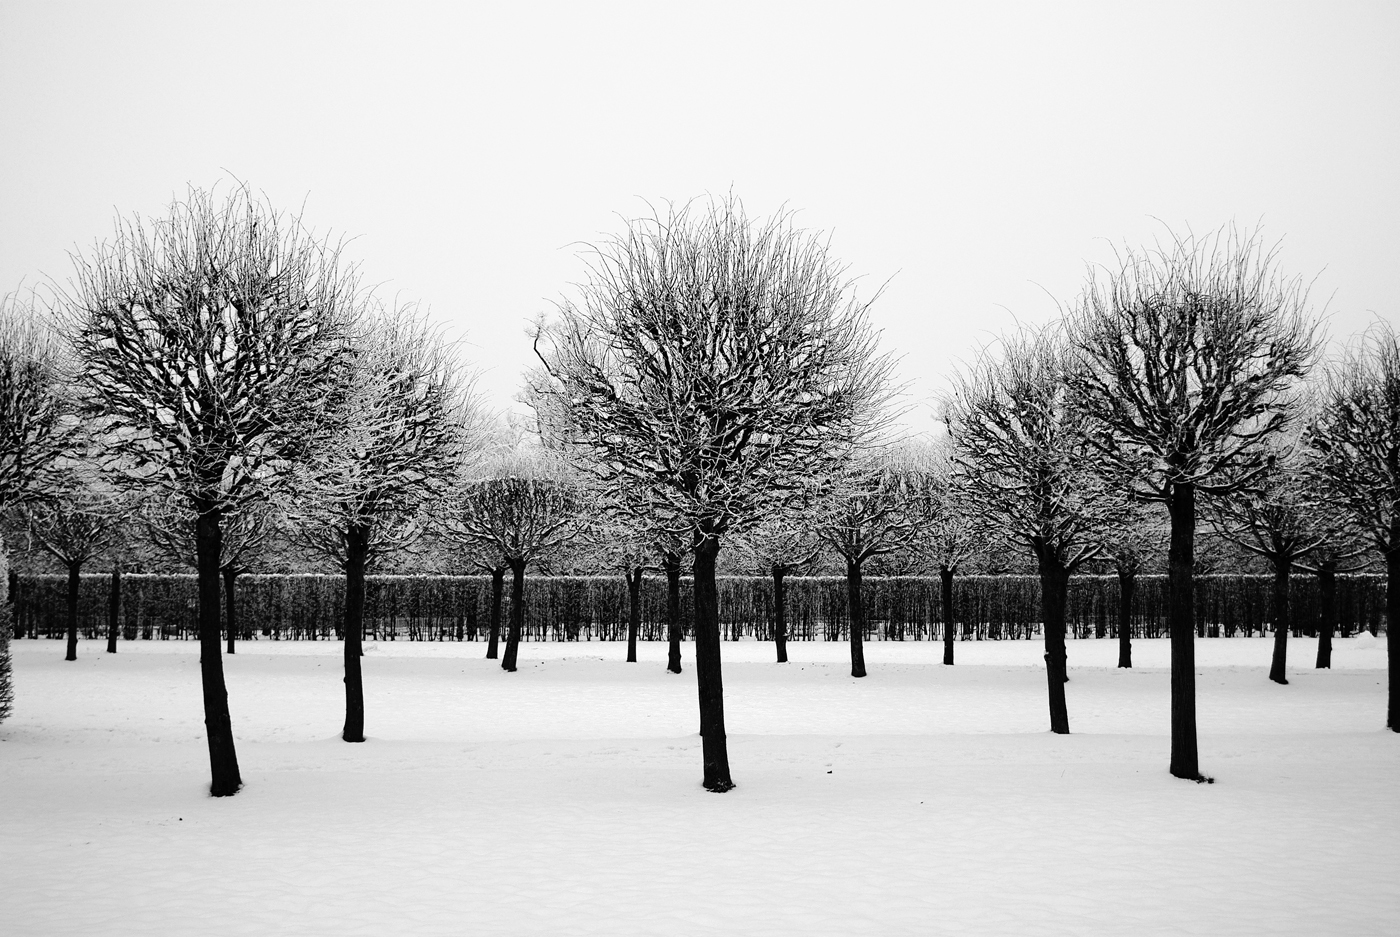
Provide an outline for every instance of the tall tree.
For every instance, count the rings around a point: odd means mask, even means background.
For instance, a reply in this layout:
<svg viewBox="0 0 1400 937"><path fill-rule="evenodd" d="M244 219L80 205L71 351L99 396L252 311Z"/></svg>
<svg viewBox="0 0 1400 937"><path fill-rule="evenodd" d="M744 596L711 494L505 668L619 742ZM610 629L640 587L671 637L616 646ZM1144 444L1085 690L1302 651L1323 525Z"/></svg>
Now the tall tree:
<svg viewBox="0 0 1400 937"><path fill-rule="evenodd" d="M892 553L911 541L917 532L913 517L906 513L900 474L893 466L863 459L830 477L817 526L818 536L845 561L847 589L851 675L858 678L867 676L863 651L864 636L867 626L862 590L863 566L873 557Z"/></svg>
<svg viewBox="0 0 1400 937"><path fill-rule="evenodd" d="M355 301L355 281L331 245L308 235L298 219L283 217L241 185L223 198L195 188L160 218L119 220L114 238L78 256L71 336L83 368L83 409L124 471L184 497L195 517L201 674L213 796L233 795L241 787L220 650L220 566L223 516L266 495L271 481L314 447L321 415L334 407L338 375L347 361L346 321Z"/></svg>
<svg viewBox="0 0 1400 937"><path fill-rule="evenodd" d="M1070 390L1067 375L1073 365L1062 332L1052 330L1008 336L998 357L986 353L970 372L959 375L945 406L945 421L967 479L970 500L1001 530L1003 536L1028 548L1037 562L1041 591L1041 619L1045 645L1051 730L1067 734L1065 614L1069 577L1102 551L1102 532L1120 522L1123 502L1089 457L1093 417Z"/></svg>
<svg viewBox="0 0 1400 937"><path fill-rule="evenodd" d="M1327 370L1320 396L1318 416L1313 420L1307 439L1320 456L1320 467L1330 495L1344 507L1386 564L1386 606L1388 667L1387 728L1400 733L1400 640L1396 640L1395 628L1400 619L1400 336L1392 324L1378 321Z"/></svg>
<svg viewBox="0 0 1400 937"><path fill-rule="evenodd" d="M536 349L544 368L533 393L538 410L551 415L547 435L588 456L585 465L606 484L631 487L638 495L627 504L689 542L694 576L696 668L706 789L720 793L734 787L727 759L715 562L726 537L754 523L789 491L797 490L870 433L886 397L891 361L878 354L865 309L823 238L794 228L789 213L752 223L736 199L689 204L628 223L625 232L595 247L592 266L575 302L565 302L553 327L537 330Z"/></svg>
<svg viewBox="0 0 1400 937"><path fill-rule="evenodd" d="M1092 274L1073 314L1071 332L1083 366L1075 371L1074 386L1102 423L1098 455L1132 482L1136 496L1165 503L1172 527L1168 555L1168 612L1172 652L1172 733L1170 773L1202 782L1197 745L1194 652L1194 559L1198 493L1221 495L1248 485L1263 467L1262 444L1290 421L1293 388L1310 368L1318 347L1306 308L1306 291L1301 281L1279 276L1275 251L1265 249L1257 237L1226 228L1205 237L1173 237L1167 245L1145 251L1125 249L1114 268Z"/></svg>

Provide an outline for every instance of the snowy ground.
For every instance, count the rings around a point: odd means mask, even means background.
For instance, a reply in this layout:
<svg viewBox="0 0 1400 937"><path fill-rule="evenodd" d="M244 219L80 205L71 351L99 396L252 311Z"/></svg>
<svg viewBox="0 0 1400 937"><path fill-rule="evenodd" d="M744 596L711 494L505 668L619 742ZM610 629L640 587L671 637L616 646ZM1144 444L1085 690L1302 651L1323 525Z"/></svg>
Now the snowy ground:
<svg viewBox="0 0 1400 937"><path fill-rule="evenodd" d="M1291 641L1291 686L1268 682L1268 640L1198 640L1201 767L1219 782L1202 786L1169 778L1167 643L1137 641L1134 671L1116 671L1114 641L1070 641L1070 737L1050 735L1038 643L959 643L957 667L938 665L939 644L867 644L868 679L848 677L844 645L791 644L793 664L773 665L768 644L724 644L726 712L736 790L721 796L702 791L693 669L678 677L664 672L664 645L643 645L643 663L627 665L619 644L523 645L520 672L505 675L477 644L380 643L366 652L367 744L342 744L338 643L247 643L225 663L245 788L236 798L210 799L195 643L133 642L106 656L102 642L83 642L77 663L64 663L61 641L14 641L17 711L0 729L0 932L6 935L769 934L1307 934L1392 934L1400 930L1400 736L1384 730L1384 643L1369 637L1338 641L1333 671L1312 671L1313 641Z"/></svg>

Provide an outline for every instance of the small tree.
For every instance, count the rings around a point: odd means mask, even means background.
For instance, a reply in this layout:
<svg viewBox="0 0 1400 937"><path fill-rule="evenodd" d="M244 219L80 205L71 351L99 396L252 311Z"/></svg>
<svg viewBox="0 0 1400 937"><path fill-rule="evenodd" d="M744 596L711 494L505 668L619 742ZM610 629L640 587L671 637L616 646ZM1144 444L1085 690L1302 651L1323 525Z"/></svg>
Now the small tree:
<svg viewBox="0 0 1400 937"><path fill-rule="evenodd" d="M345 575L344 656L346 711L342 737L345 742L364 742L364 698L361 660L366 569L373 557L408 545L422 533L425 525L415 522L425 507L442 497L454 481L465 458L471 455L479 426L478 411L449 348L413 309L398 309L389 314L378 310L361 319L352 342L353 362L340 376L339 406L325 416L328 432L302 471L298 487L289 500L308 541L338 561Z"/></svg>
<svg viewBox="0 0 1400 937"><path fill-rule="evenodd" d="M773 636L777 663L787 663L786 577L810 567L821 553L824 544L813 528L815 522L808 512L800 509L773 513L756 527L742 534L737 546L749 566L760 574L771 578L773 593Z"/></svg>
<svg viewBox="0 0 1400 937"><path fill-rule="evenodd" d="M1118 526L1105 531L1102 541L1104 554L1117 576L1119 586L1118 607L1118 668L1132 668L1132 615L1137 588L1137 578L1143 567L1159 556L1165 543L1164 533L1157 515L1142 501L1130 501L1125 507L1123 519Z"/></svg>
<svg viewBox="0 0 1400 937"><path fill-rule="evenodd" d="M25 504L23 523L33 541L65 566L67 573L67 638L65 661L77 660L77 628L80 576L83 565L108 549L114 528L120 523L122 513L114 498L91 490L79 479L70 475L51 490L45 498Z"/></svg>
<svg viewBox="0 0 1400 937"><path fill-rule="evenodd" d="M584 500L578 486L540 460L517 459L509 467L514 473L467 482L454 496L442 520L447 534L458 541L475 542L501 556L512 574L512 601L509 633L501 667L508 672L516 672L519 645L524 625L524 581L527 567L574 539L582 531Z"/></svg>
<svg viewBox="0 0 1400 937"><path fill-rule="evenodd" d="M1226 498L1212 499L1211 508L1215 527L1227 540L1267 560L1273 568L1271 607L1274 630L1273 650L1269 680L1286 685L1287 638L1291 627L1290 594L1292 569L1302 558L1336 540L1341 532L1327 527L1319 480L1295 449L1283 449L1275 454L1265 471L1249 486Z"/></svg>
<svg viewBox="0 0 1400 937"><path fill-rule="evenodd" d="M891 553L908 543L916 533L913 519L906 513L900 475L892 466L870 462L851 466L833 477L823 499L817 530L818 536L845 561L848 605L851 676L859 678L867 675L863 652L864 633L867 627L862 592L862 574L864 563L873 557Z"/></svg>
<svg viewBox="0 0 1400 937"><path fill-rule="evenodd" d="M1318 347L1306 311L1306 292L1300 281L1280 278L1274 252L1265 250L1256 237L1225 229L1206 237L1175 237L1169 245L1145 252L1125 250L1114 269L1092 275L1072 317L1071 337L1083 365L1075 369L1072 384L1101 423L1097 452L1110 469L1133 481L1136 496L1166 504L1171 526L1168 560L1168 608L1172 653L1172 739L1170 769L1173 776L1201 781L1196 733L1194 646L1194 562L1197 493L1222 495L1247 486L1263 467L1263 443L1290 422L1293 386L1307 373Z"/></svg>
<svg viewBox="0 0 1400 937"><path fill-rule="evenodd" d="M945 419L961 466L967 474L969 499L1009 538L1026 546L1037 561L1041 591L1041 619L1045 645L1051 730L1067 735L1065 614L1069 576L1102 551L1102 533L1121 521L1122 501L1102 475L1095 474L1089 439L1094 420L1068 388L1067 375L1072 363L1061 334L1053 330L1035 334L1025 333L1006 339L1000 357L985 356L971 372L959 377L946 404Z"/></svg>
<svg viewBox="0 0 1400 937"><path fill-rule="evenodd" d="M549 439L583 457L579 461L611 488L631 486L638 496L627 504L689 543L694 573L696 666L706 790L731 790L724 717L715 562L725 538L755 523L790 491L799 489L870 433L885 400L891 361L877 354L875 336L866 323L866 303L856 301L849 282L821 239L794 229L787 213L753 224L735 199L630 222L623 234L600 245L577 304L566 304L555 327L537 331L536 349L544 368L532 395Z"/></svg>
<svg viewBox="0 0 1400 937"><path fill-rule="evenodd" d="M1400 644L1395 631L1400 618L1400 336L1392 325L1378 321L1327 371L1317 413L1306 439L1320 457L1320 469L1331 497L1341 504L1387 565L1386 609L1388 662L1387 728L1400 733Z"/></svg>
<svg viewBox="0 0 1400 937"><path fill-rule="evenodd" d="M241 787L220 651L220 574L223 517L250 501L268 498L270 482L313 449L322 414L333 408L348 350L345 341L347 313L354 305L355 281L340 265L335 249L306 235L298 219L285 219L241 186L220 203L211 193L194 189L162 219L119 221L115 238L78 257L71 336L83 368L82 407L123 472L184 497L195 518L201 675L214 797L232 795Z"/></svg>
<svg viewBox="0 0 1400 937"><path fill-rule="evenodd" d="M954 452L949 448L940 447L923 454L916 465L903 474L904 512L912 519L917 533L913 541L914 551L938 569L940 578L940 596L943 624L943 665L953 666L958 629L953 587L956 574L963 565L983 551L992 532L970 494L967 475L957 469Z"/></svg>
<svg viewBox="0 0 1400 937"><path fill-rule="evenodd" d="M273 528L273 510L266 502L248 502L221 519L220 556L219 568L222 579L227 654L235 654L238 627L236 593L238 576L251 570L254 559L267 543ZM147 499L137 512L149 541L163 556L174 562L197 570L197 550L195 540L195 518L184 497L166 494ZM120 590L120 572L114 567L114 589Z"/></svg>

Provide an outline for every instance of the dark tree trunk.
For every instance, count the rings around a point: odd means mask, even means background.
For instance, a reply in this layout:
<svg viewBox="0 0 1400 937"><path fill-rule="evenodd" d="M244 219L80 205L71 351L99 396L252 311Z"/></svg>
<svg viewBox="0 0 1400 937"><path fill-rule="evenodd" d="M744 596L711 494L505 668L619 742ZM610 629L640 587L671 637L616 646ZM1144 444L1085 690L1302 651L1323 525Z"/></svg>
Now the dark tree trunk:
<svg viewBox="0 0 1400 937"><path fill-rule="evenodd" d="M1393 515L1390 527L1389 549L1386 554L1387 576L1386 616L1388 671L1387 727L1400 733L1400 511L1393 510Z"/></svg>
<svg viewBox="0 0 1400 937"><path fill-rule="evenodd" d="M632 663L637 662L637 646L641 617L641 587L643 576L643 569L639 567L624 574L627 582L629 603L628 616L628 643L627 662Z"/></svg>
<svg viewBox="0 0 1400 937"><path fill-rule="evenodd" d="M196 504L196 543L198 590L198 617L201 655L200 659L206 731L211 765L211 794L216 797L233 795L242 785L234 744L221 653L220 565L221 557L221 515L218 507L208 504Z"/></svg>
<svg viewBox="0 0 1400 937"><path fill-rule="evenodd" d="M697 684L700 714L704 770L703 787L712 792L726 792L735 786L730 775L724 717L718 602L715 568L719 545L717 535L708 537L697 532L693 553L694 599L694 620Z"/></svg>
<svg viewBox="0 0 1400 937"><path fill-rule="evenodd" d="M364 741L364 705L362 671L362 641L365 586L365 572L370 534L370 525L361 523L348 525L345 532L346 551L345 570L344 655L344 676L346 712L342 736L343 741L355 743Z"/></svg>
<svg viewBox="0 0 1400 937"><path fill-rule="evenodd" d="M526 560L522 558L508 558L508 563L512 573L512 602L509 631L504 655L502 659L502 669L508 672L516 672L518 649L523 629L524 608L523 597Z"/></svg>
<svg viewBox="0 0 1400 937"><path fill-rule="evenodd" d="M774 613L774 639L777 663L788 663L787 647L785 601L785 569L781 566L774 566L772 570Z"/></svg>
<svg viewBox="0 0 1400 937"><path fill-rule="evenodd" d="M1319 633L1316 662L1316 669L1330 669L1333 637L1335 632L1337 621L1336 588L1336 561L1326 560L1319 564L1316 574L1318 582L1319 600Z"/></svg>
<svg viewBox="0 0 1400 937"><path fill-rule="evenodd" d="M108 625L108 640L106 649L108 653L116 653L118 636L120 625L120 615L122 595L121 572L119 565L114 565L111 576L109 594Z"/></svg>
<svg viewBox="0 0 1400 937"><path fill-rule="evenodd" d="M226 639L226 653L233 655L235 651L235 643L237 631L236 602L236 579L238 575L237 569L233 567L226 567L222 570Z"/></svg>
<svg viewBox="0 0 1400 937"><path fill-rule="evenodd" d="M663 565L667 580L667 612L669 645L667 671L678 674L682 672L680 642L681 644L681 613L680 590L681 561L679 555L669 551L664 554Z"/></svg>
<svg viewBox="0 0 1400 937"><path fill-rule="evenodd" d="M1117 667L1122 668L1132 668L1132 609L1136 586L1136 569L1131 566L1123 565L1118 568L1119 591L1118 632L1119 653Z"/></svg>
<svg viewBox="0 0 1400 937"><path fill-rule="evenodd" d="M1283 557L1273 557L1275 572L1272 587L1271 601L1275 632L1269 679L1282 685L1287 685L1286 670L1287 644L1290 628L1289 589L1290 584L1291 560Z"/></svg>
<svg viewBox="0 0 1400 937"><path fill-rule="evenodd" d="M940 566L940 587L944 634L943 639L943 665L954 665L954 653L957 630L953 601L953 586L955 570L946 566Z"/></svg>
<svg viewBox="0 0 1400 937"><path fill-rule="evenodd" d="M498 567L492 568L492 587L489 638L486 659L497 659L502 607L504 567Z"/></svg>
<svg viewBox="0 0 1400 937"><path fill-rule="evenodd" d="M68 569L67 588L67 605L66 609L67 623L66 661L75 661L77 657L77 615L79 592L81 562L70 562L66 565Z"/></svg>
<svg viewBox="0 0 1400 937"><path fill-rule="evenodd" d="M1173 776L1198 781L1204 780L1199 768L1196 723L1194 656L1194 583L1193 578L1195 511L1195 489L1192 483L1172 483L1169 490L1167 503L1171 529L1168 562L1168 592L1167 601L1171 646L1171 726L1172 730L1170 772Z"/></svg>
<svg viewBox="0 0 1400 937"><path fill-rule="evenodd" d="M1048 684L1051 731L1057 734L1070 734L1064 685L1067 681L1065 623L1066 600L1069 575L1063 564L1048 548L1038 548L1038 561L1041 592L1041 616L1045 650L1044 654Z"/></svg>
<svg viewBox="0 0 1400 937"><path fill-rule="evenodd" d="M18 613L19 578L17 571L11 569L7 575L8 595L8 603L11 607L13 627L13 637L18 639L24 637L24 626Z"/></svg>
<svg viewBox="0 0 1400 937"><path fill-rule="evenodd" d="M851 671L852 677L861 678L867 675L863 652L863 637L865 625L865 619L862 596L862 576L861 563L847 559L847 574L848 610L850 641Z"/></svg>

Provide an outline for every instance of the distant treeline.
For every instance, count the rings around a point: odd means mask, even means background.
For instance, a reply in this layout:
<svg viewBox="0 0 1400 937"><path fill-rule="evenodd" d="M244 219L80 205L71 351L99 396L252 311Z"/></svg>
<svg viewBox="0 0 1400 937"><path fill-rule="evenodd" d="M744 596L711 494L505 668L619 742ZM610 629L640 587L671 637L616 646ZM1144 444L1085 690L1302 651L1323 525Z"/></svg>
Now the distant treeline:
<svg viewBox="0 0 1400 937"><path fill-rule="evenodd" d="M366 579L365 639L369 640L483 641L489 630L492 587L489 576L383 576ZM332 640L340 638L345 582L337 575L248 575L239 576L236 587L237 636L245 640ZM534 577L527 579L524 641L625 640L627 625L627 587L620 577ZM1022 639L1038 635L1039 586L1036 576L959 576L954 589L958 634L968 640ZM194 575L129 574L122 577L120 624L124 640L196 638L196 583ZM863 582L869 622L867 640L930 640L944 637L936 577L871 577ZM1196 579L1198 635L1206 637L1263 635L1269 624L1270 576L1210 575ZM789 577L786 583L789 640L842 640L849 637L845 577ZM772 580L758 577L721 577L718 582L722 633L727 640L772 639ZM61 637L65 630L66 577L58 575L17 576L13 593L16 636ZM1070 580L1067 627L1074 637L1117 637L1118 577L1083 575ZM1385 583L1380 575L1337 577L1338 634L1384 630ZM1162 637L1167 635L1165 576L1139 576L1131 624L1133 637ZM82 575L79 596L79 630L89 638L107 634L111 589L108 574ZM645 580L641 594L642 640L665 640L666 583L659 574ZM1318 590L1313 576L1294 578L1291 598L1295 634L1313 634L1318 621ZM689 619L690 581L682 580L683 615ZM503 631L510 604L509 583L502 598Z"/></svg>

